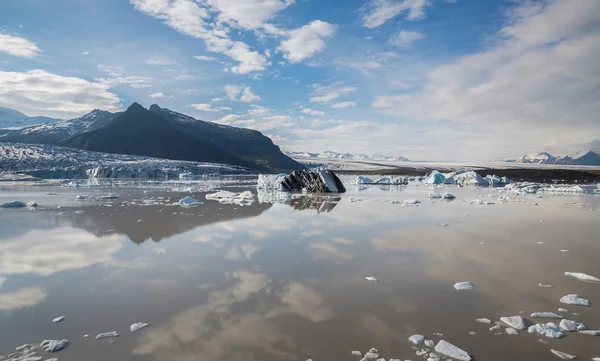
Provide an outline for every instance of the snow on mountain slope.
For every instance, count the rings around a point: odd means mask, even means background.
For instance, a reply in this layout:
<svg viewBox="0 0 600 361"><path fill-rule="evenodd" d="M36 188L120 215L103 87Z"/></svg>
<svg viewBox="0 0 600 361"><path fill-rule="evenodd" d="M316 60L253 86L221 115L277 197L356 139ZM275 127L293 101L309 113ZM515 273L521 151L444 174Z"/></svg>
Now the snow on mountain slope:
<svg viewBox="0 0 600 361"><path fill-rule="evenodd" d="M552 164L555 162L556 158L550 154L546 152L543 152L539 153L528 153L523 156L524 157L519 158L516 162L521 163L527 163L548 164Z"/></svg>
<svg viewBox="0 0 600 361"><path fill-rule="evenodd" d="M600 155L591 151L583 151L575 154L562 156L557 157L545 152L539 153L529 153L518 159L515 163L525 163L548 164L573 165L579 165L600 166Z"/></svg>
<svg viewBox="0 0 600 361"><path fill-rule="evenodd" d="M326 151L321 153L297 152L284 152L287 156L297 159L307 158L318 159L337 159L342 160L365 161L376 161L399 162L404 162L409 161L407 158L399 156L400 157L389 156L374 154L361 154L341 153L330 151Z"/></svg>
<svg viewBox="0 0 600 361"><path fill-rule="evenodd" d="M176 178L182 173L191 173L196 175L213 174L242 174L250 172L245 168L221 164L184 161L177 161L139 156L92 152L48 145L34 145L18 143L0 143L0 172L22 173L42 178L79 178L93 176L100 178Z"/></svg>
<svg viewBox="0 0 600 361"><path fill-rule="evenodd" d="M38 116L30 117L25 114L13 109L2 107L0 107L0 129L16 129L29 126L55 122L60 120L56 119L42 116Z"/></svg>

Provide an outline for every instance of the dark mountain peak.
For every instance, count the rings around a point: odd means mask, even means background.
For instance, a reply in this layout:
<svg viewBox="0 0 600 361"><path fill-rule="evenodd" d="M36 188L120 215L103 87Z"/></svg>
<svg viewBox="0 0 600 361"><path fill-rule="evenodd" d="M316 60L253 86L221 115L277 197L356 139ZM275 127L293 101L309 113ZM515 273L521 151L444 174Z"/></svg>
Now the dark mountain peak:
<svg viewBox="0 0 600 361"><path fill-rule="evenodd" d="M138 111L142 110L146 111L146 109L138 103L137 102L133 102L127 109L126 112L131 111Z"/></svg>
<svg viewBox="0 0 600 361"><path fill-rule="evenodd" d="M162 108L160 106L156 104L152 104L149 108L150 111L154 112L158 112L162 110Z"/></svg>

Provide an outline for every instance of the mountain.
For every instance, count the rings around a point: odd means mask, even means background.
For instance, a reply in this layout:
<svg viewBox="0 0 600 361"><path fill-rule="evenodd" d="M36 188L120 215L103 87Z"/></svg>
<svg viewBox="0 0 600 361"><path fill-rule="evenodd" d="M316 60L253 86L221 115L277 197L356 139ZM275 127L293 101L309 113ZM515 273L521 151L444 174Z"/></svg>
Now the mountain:
<svg viewBox="0 0 600 361"><path fill-rule="evenodd" d="M404 162L409 161L407 158L399 156L400 157L389 156L374 154L361 154L341 153L330 151L326 151L321 153L297 152L285 152L286 155L293 158L310 158L333 159L338 159L358 161L377 161L400 162Z"/></svg>
<svg viewBox="0 0 600 361"><path fill-rule="evenodd" d="M0 129L4 129L9 128L13 129L20 128L33 125L49 123L60 121L57 119L41 116L30 117L25 114L13 109L2 107L0 107Z"/></svg>
<svg viewBox="0 0 600 361"><path fill-rule="evenodd" d="M129 108L104 127L77 135L65 141L62 145L73 148L99 152L134 155L138 155L175 160L184 160L200 162L222 163L248 167L249 163L222 150L209 142L201 140L197 137L176 129L171 123L164 118L144 108L137 103L133 103Z"/></svg>
<svg viewBox="0 0 600 361"><path fill-rule="evenodd" d="M557 157L545 152L539 153L528 153L514 162L518 163L525 163L548 164L573 165L577 165L600 166L600 155L592 151L583 151L575 154L562 156Z"/></svg>
<svg viewBox="0 0 600 361"><path fill-rule="evenodd" d="M0 141L5 142L15 142L33 144L42 144L57 145L63 143L70 138L78 134L95 130L100 128L108 124L121 113L113 113L96 109L91 112L81 117L67 120L60 120L52 123L30 126L18 129L4 130L0 130Z"/></svg>
<svg viewBox="0 0 600 361"><path fill-rule="evenodd" d="M169 121L174 128L198 139L211 143L223 151L243 160L256 169L283 172L305 168L304 166L282 153L278 146L273 143L271 139L263 135L259 131L229 126L198 120L194 118L153 104L149 110Z"/></svg>

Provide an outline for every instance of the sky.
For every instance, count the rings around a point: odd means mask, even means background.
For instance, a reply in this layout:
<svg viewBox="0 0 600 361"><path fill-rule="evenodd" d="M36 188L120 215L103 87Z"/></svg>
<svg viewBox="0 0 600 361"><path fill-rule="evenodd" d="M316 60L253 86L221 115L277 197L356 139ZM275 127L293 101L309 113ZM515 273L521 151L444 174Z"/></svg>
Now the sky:
<svg viewBox="0 0 600 361"><path fill-rule="evenodd" d="M404 156L412 160L469 161L517 158L527 152L548 151L554 154L577 152L600 142L600 0L99 0L4 0L0 2L0 106L16 109L30 116L42 115L66 119L77 117L97 108L112 111L124 110L135 101L147 107L155 104L204 120L262 131L284 150L318 152L326 150Z"/></svg>

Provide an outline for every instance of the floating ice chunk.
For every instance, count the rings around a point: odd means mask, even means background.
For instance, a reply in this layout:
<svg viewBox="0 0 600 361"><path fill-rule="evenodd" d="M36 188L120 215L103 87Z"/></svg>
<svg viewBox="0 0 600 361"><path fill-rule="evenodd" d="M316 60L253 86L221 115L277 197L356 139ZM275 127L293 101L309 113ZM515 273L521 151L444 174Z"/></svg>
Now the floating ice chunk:
<svg viewBox="0 0 600 361"><path fill-rule="evenodd" d="M415 334L408 338L408 340L412 343L416 345L423 344L425 338L423 335Z"/></svg>
<svg viewBox="0 0 600 361"><path fill-rule="evenodd" d="M457 360L462 361L469 361L472 359L469 353L449 343L444 340L440 340L435 347L435 351L439 353Z"/></svg>
<svg viewBox="0 0 600 361"><path fill-rule="evenodd" d="M79 215L84 213L84 211L82 210L81 210L74 211L76 212L74 213Z"/></svg>
<svg viewBox="0 0 600 361"><path fill-rule="evenodd" d="M500 320L506 324L518 330L522 330L526 329L526 326L525 321L522 316L513 316L509 317L501 317Z"/></svg>
<svg viewBox="0 0 600 361"><path fill-rule="evenodd" d="M444 184L446 181L446 177L442 174L440 173L436 170L435 170L428 176L427 176L423 182L426 184L433 184L431 185L438 184Z"/></svg>
<svg viewBox="0 0 600 361"><path fill-rule="evenodd" d="M379 350L374 348L372 348L368 351L374 353L379 353Z"/></svg>
<svg viewBox="0 0 600 361"><path fill-rule="evenodd" d="M357 184L373 184L374 182L372 179L364 176L357 176L356 183Z"/></svg>
<svg viewBox="0 0 600 361"><path fill-rule="evenodd" d="M431 348L435 347L435 342L432 340L425 340L424 343L426 346Z"/></svg>
<svg viewBox="0 0 600 361"><path fill-rule="evenodd" d="M558 251L564 253L570 252L570 250L562 249Z"/></svg>
<svg viewBox="0 0 600 361"><path fill-rule="evenodd" d="M59 323L57 322L61 322L67 318L65 316L61 316L59 317L58 317L52 320L52 322Z"/></svg>
<svg viewBox="0 0 600 361"><path fill-rule="evenodd" d="M12 202L8 202L0 204L0 208L14 208L25 207L26 205L27 204L21 201L10 201Z"/></svg>
<svg viewBox="0 0 600 361"><path fill-rule="evenodd" d="M563 308L558 308L558 311L561 312L568 312L568 310Z"/></svg>
<svg viewBox="0 0 600 361"><path fill-rule="evenodd" d="M96 336L96 339L100 339L113 337L117 337L120 335L115 331L110 331L112 332L101 333Z"/></svg>
<svg viewBox="0 0 600 361"><path fill-rule="evenodd" d="M178 203L181 207L185 208L189 208L197 206L203 203L189 196L186 196L178 201Z"/></svg>
<svg viewBox="0 0 600 361"><path fill-rule="evenodd" d="M84 333L83 338L89 338L89 334L85 334Z"/></svg>
<svg viewBox="0 0 600 361"><path fill-rule="evenodd" d="M600 279L596 277L582 273L574 272L565 272L565 275L571 277L575 278L581 281L595 283L599 283Z"/></svg>
<svg viewBox="0 0 600 361"><path fill-rule="evenodd" d="M554 323L550 322L545 324L537 324L533 325L528 328L528 332L531 334L538 334L543 335L550 338L560 338L564 336L564 333L561 328Z"/></svg>
<svg viewBox="0 0 600 361"><path fill-rule="evenodd" d="M512 328L511 329L510 327L505 329L505 332L510 335L518 335L519 333L516 329Z"/></svg>
<svg viewBox="0 0 600 361"><path fill-rule="evenodd" d="M404 206L408 206L417 205L421 203L420 201L415 199L410 199L412 200L406 200L402 201L402 205Z"/></svg>
<svg viewBox="0 0 600 361"><path fill-rule="evenodd" d="M121 197L117 194L112 194L111 192L111 194L100 196L99 195L98 199L102 200L106 200L117 199Z"/></svg>
<svg viewBox="0 0 600 361"><path fill-rule="evenodd" d="M46 361L59 361L59 359L57 358L51 358L49 359L44 360Z"/></svg>
<svg viewBox="0 0 600 361"><path fill-rule="evenodd" d="M442 194L438 193L429 193L427 197L431 199L440 199L442 198Z"/></svg>
<svg viewBox="0 0 600 361"><path fill-rule="evenodd" d="M443 199L454 199L457 197L452 194L448 193L444 193L442 196Z"/></svg>
<svg viewBox="0 0 600 361"><path fill-rule="evenodd" d="M531 316L533 318L544 318L557 319L561 319L564 317L562 316L552 312L535 312L537 313L532 313Z"/></svg>
<svg viewBox="0 0 600 361"><path fill-rule="evenodd" d="M375 360L379 358L379 357L378 353L373 352L369 352L365 354L365 358L369 360Z"/></svg>
<svg viewBox="0 0 600 361"><path fill-rule="evenodd" d="M29 207L36 207L38 206L37 202L33 201L31 201L26 204Z"/></svg>
<svg viewBox="0 0 600 361"><path fill-rule="evenodd" d="M366 278L365 276L366 280L374 282L378 282L378 278L377 280L376 278L371 276L367 276Z"/></svg>
<svg viewBox="0 0 600 361"><path fill-rule="evenodd" d="M563 352L552 349L551 348L551 352L555 355L562 359L574 359L578 356L573 355Z"/></svg>
<svg viewBox="0 0 600 361"><path fill-rule="evenodd" d="M502 327L502 326L497 324L496 325L491 327L489 330L493 332L497 331L503 328Z"/></svg>
<svg viewBox="0 0 600 361"><path fill-rule="evenodd" d="M471 331L470 330L469 335L476 335L476 332L475 331Z"/></svg>
<svg viewBox="0 0 600 361"><path fill-rule="evenodd" d="M75 200L81 201L86 200L92 200L97 198L93 195L77 195L75 198Z"/></svg>
<svg viewBox="0 0 600 361"><path fill-rule="evenodd" d="M471 204L488 205L494 205L495 203L496 202L492 202L479 199L474 199L469 201L467 201Z"/></svg>
<svg viewBox="0 0 600 361"><path fill-rule="evenodd" d="M237 194L233 192L221 190L215 193L208 194L204 197L209 200L218 200L224 198L233 198L237 196Z"/></svg>
<svg viewBox="0 0 600 361"><path fill-rule="evenodd" d="M600 357L595 357L591 359L593 360L591 361L600 361Z"/></svg>
<svg viewBox="0 0 600 361"><path fill-rule="evenodd" d="M301 191L305 193L326 193L330 192L337 193L344 193L346 189L341 181L331 170L323 168L316 168L310 169L297 170L284 177L281 183L281 190L292 192L297 192Z"/></svg>
<svg viewBox="0 0 600 361"><path fill-rule="evenodd" d="M135 323L130 326L130 331L133 332L137 331L148 326L148 323L140 322L136 323Z"/></svg>
<svg viewBox="0 0 600 361"><path fill-rule="evenodd" d="M270 174L259 174L258 178L257 187L258 189L273 190L281 190L281 184L287 175L282 173L274 175Z"/></svg>
<svg viewBox="0 0 600 361"><path fill-rule="evenodd" d="M552 285L539 283L539 287L546 288L554 288L554 286Z"/></svg>
<svg viewBox="0 0 600 361"><path fill-rule="evenodd" d="M362 201L364 200L362 198L350 197L349 196L349 201L352 203Z"/></svg>
<svg viewBox="0 0 600 361"><path fill-rule="evenodd" d="M23 345L16 347L16 351L20 352L21 351L34 345L27 344L23 344Z"/></svg>
<svg viewBox="0 0 600 361"><path fill-rule="evenodd" d="M570 294L563 296L560 300L561 303L574 305L585 306L589 306L590 304L589 300L586 299L576 294Z"/></svg>
<svg viewBox="0 0 600 361"><path fill-rule="evenodd" d="M473 290L475 286L470 282L459 282L454 285L454 287L456 290L463 291Z"/></svg>
<svg viewBox="0 0 600 361"><path fill-rule="evenodd" d="M584 324L576 322L571 320L564 319L560 321L559 327L562 329L569 332L573 332L586 330L587 327Z"/></svg>
<svg viewBox="0 0 600 361"><path fill-rule="evenodd" d="M581 330L577 332L579 333L586 334L588 335L595 336L600 336L600 330Z"/></svg>
<svg viewBox="0 0 600 361"><path fill-rule="evenodd" d="M362 353L359 351L352 351L352 355L357 356L362 356Z"/></svg>
<svg viewBox="0 0 600 361"><path fill-rule="evenodd" d="M67 346L68 342L68 340L64 339L62 340L45 340L40 343L40 346L44 351L54 353L52 352L57 352L61 350Z"/></svg>
<svg viewBox="0 0 600 361"><path fill-rule="evenodd" d="M486 318L477 318L476 321L477 322L485 324L491 324L492 321L490 319Z"/></svg>
<svg viewBox="0 0 600 361"><path fill-rule="evenodd" d="M40 356L26 356L26 357L18 359L20 361L41 361L42 359L42 357Z"/></svg>
<svg viewBox="0 0 600 361"><path fill-rule="evenodd" d="M421 356L423 356L429 353L430 352L426 349L424 349L416 351L416 355Z"/></svg>

